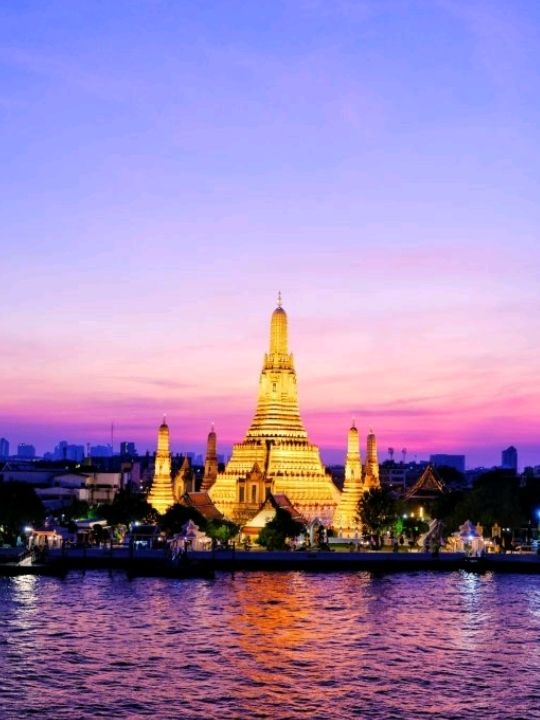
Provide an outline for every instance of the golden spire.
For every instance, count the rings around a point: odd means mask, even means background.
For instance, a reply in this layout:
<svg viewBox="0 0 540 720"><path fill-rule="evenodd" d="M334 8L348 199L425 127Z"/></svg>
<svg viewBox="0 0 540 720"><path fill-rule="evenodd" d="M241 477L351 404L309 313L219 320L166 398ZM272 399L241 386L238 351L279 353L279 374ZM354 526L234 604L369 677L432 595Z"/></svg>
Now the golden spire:
<svg viewBox="0 0 540 720"><path fill-rule="evenodd" d="M205 461L203 480L201 488L201 491L208 491L215 482L218 472L217 445L217 436L214 427L214 423L212 423L207 442L207 449Z"/></svg>
<svg viewBox="0 0 540 720"><path fill-rule="evenodd" d="M286 495L290 502L308 519L319 518L329 523L340 496L339 491L322 464L318 447L310 443L299 412L296 376L293 359L288 349L288 319L279 293L277 306L272 313L269 352L265 354L260 380L256 411L244 441L234 445L232 455L223 472L219 473L209 492L211 498L221 512L231 518L240 517L247 512L254 516L269 492Z"/></svg>
<svg viewBox="0 0 540 720"><path fill-rule="evenodd" d="M287 315L281 304L281 293L279 293L278 300L278 305L272 314L271 323L270 344L269 356L278 355L283 356L288 355L288 328Z"/></svg>
<svg viewBox="0 0 540 720"><path fill-rule="evenodd" d="M376 488L380 487L379 476L379 467L376 437L371 427L367 439L367 448L364 485L368 489Z"/></svg>
<svg viewBox="0 0 540 720"><path fill-rule="evenodd" d="M348 439L345 469L345 480L342 494L333 519L333 526L341 535L351 537L353 532L358 531L358 505L363 493L362 476L362 464L359 441L359 434L354 421L348 432Z"/></svg>
<svg viewBox="0 0 540 720"><path fill-rule="evenodd" d="M160 513L164 513L175 501L173 494L171 475L171 462L169 440L169 430L164 417L163 422L160 426L158 432L157 453L156 451L154 474L151 489L148 498L148 502Z"/></svg>

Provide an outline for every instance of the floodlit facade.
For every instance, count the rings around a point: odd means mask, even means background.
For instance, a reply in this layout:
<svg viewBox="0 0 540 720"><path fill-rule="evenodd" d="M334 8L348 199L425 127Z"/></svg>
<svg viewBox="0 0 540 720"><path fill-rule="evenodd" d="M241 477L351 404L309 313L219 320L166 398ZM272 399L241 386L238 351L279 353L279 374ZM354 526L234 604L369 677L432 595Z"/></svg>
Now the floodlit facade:
<svg viewBox="0 0 540 720"><path fill-rule="evenodd" d="M171 477L171 461L169 435L169 428L164 419L158 430L158 441L155 462L155 469L150 492L148 496L148 501L156 511L162 514L171 506L175 503Z"/></svg>
<svg viewBox="0 0 540 720"><path fill-rule="evenodd" d="M341 494L322 464L318 447L310 443L299 412L296 374L292 355L288 349L288 319L280 298L271 318L269 351L265 354L259 384L258 400L255 415L243 442L234 445L232 455L223 472L219 474L208 492L214 503L224 515L234 520L246 520L256 514L270 492L285 494L297 510L308 520L317 518L330 523Z"/></svg>

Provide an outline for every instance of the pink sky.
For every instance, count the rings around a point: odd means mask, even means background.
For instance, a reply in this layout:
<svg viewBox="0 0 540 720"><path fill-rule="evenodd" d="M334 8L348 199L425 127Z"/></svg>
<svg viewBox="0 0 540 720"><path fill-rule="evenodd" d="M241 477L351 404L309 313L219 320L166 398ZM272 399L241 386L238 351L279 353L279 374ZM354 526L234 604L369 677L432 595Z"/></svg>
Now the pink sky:
<svg viewBox="0 0 540 720"><path fill-rule="evenodd" d="M539 11L535 4L481 3L338 3L330 16L322 2L219 3L212 10L196 4L124 3L113 4L52 2L0 8L1 149L3 166L1 229L2 267L0 330L0 434L12 443L31 442L43 453L59 441L108 443L111 420L116 424L116 440L134 440L140 450L154 449L157 426L166 412L174 450L202 450L210 423L215 422L222 450L242 439L254 411L258 379L277 291L282 290L299 379L300 406L309 433L330 463L343 460L347 429L353 416L365 434L371 425L378 435L381 459L390 445L420 459L434 452L466 453L468 466L498 464L502 448L515 444L521 465L540 463L539 308L540 247L538 66L540 62Z"/></svg>

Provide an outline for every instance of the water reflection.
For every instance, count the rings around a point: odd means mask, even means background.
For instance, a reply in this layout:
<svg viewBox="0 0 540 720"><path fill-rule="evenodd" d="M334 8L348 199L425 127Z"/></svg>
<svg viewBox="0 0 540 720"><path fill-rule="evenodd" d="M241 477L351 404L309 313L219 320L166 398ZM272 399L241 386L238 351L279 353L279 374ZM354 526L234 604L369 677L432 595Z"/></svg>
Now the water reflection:
<svg viewBox="0 0 540 720"><path fill-rule="evenodd" d="M5 680L0 692L1 720L38 715L45 720L109 718L289 718L364 717L375 718L460 718L474 714L478 717L532 717L539 708L536 689L540 660L540 577L477 575L464 573L373 576L366 573L316 575L294 572L221 575L214 581L177 582L150 578L128 581L122 573L71 575L63 582L50 578L19 578L15 581L0 581L0 670Z"/></svg>

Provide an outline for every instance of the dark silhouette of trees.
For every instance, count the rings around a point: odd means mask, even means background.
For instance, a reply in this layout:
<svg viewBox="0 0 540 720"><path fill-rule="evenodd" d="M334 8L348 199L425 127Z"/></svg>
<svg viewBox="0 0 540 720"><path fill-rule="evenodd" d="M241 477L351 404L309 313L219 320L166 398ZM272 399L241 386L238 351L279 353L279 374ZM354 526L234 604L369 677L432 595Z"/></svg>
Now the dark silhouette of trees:
<svg viewBox="0 0 540 720"><path fill-rule="evenodd" d="M156 522L159 517L159 515L146 500L142 494L132 492L128 489L123 489L118 492L110 505L100 505L99 512L102 516L111 526L124 525L128 526L131 522L151 523Z"/></svg>
<svg viewBox="0 0 540 720"><path fill-rule="evenodd" d="M44 508L40 500L31 486L22 482L1 482L0 487L0 535L2 543L14 545L25 526L40 526L44 519Z"/></svg>
<svg viewBox="0 0 540 720"><path fill-rule="evenodd" d="M399 511L399 506L394 496L385 488L373 489L365 492L360 500L358 510L359 518L364 528L377 535L386 530L390 529L394 523Z"/></svg>
<svg viewBox="0 0 540 720"><path fill-rule="evenodd" d="M191 519L201 530L205 531L207 523L205 519L195 508L176 503L167 510L164 514L159 517L158 523L162 530L168 535L173 535L179 533L184 525Z"/></svg>
<svg viewBox="0 0 540 720"><path fill-rule="evenodd" d="M287 540L292 539L305 532L305 526L301 523L293 519L287 511L281 508L277 508L275 516L260 532L257 540L258 544L270 550L279 550L288 549Z"/></svg>

